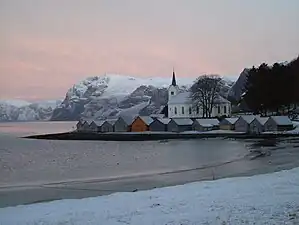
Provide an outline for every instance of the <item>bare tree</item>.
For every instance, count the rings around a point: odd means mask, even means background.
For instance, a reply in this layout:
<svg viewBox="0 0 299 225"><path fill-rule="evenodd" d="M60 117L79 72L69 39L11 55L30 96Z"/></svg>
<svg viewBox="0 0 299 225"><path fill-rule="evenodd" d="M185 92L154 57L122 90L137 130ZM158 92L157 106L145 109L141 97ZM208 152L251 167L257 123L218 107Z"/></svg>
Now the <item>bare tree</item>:
<svg viewBox="0 0 299 225"><path fill-rule="evenodd" d="M204 118L211 117L213 108L218 97L222 86L223 86L223 81L221 77L217 75L202 75L197 78L194 83L191 87L191 96L193 103L194 107L199 107L202 109Z"/></svg>

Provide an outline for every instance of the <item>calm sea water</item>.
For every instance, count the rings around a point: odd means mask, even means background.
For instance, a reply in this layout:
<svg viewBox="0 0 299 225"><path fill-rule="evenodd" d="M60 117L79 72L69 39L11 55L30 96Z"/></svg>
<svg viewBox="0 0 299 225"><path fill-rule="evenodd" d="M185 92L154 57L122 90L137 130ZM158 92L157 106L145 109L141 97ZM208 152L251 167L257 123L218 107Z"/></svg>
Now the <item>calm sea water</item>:
<svg viewBox="0 0 299 225"><path fill-rule="evenodd" d="M270 158L264 158L256 160L247 160L246 157L249 153L248 145L252 144L247 141L213 139L203 140L173 140L166 142L155 141L127 142L85 141L38 140L20 138L25 135L68 131L74 128L76 122L33 122L27 123L0 123L0 186L10 186L28 184L41 184L45 183L78 180L101 179L115 177L119 178L128 176L139 175L158 174L164 172L172 173L183 170L187 170L224 164L233 161L241 160L243 163L228 164L224 167L218 170L219 175L224 174L227 176L239 173L243 171L255 170L261 168L266 165L270 165L268 161L271 160L273 165L287 164L293 166L294 159L299 158L298 145L296 149L294 146L283 149L273 151Z"/></svg>
<svg viewBox="0 0 299 225"><path fill-rule="evenodd" d="M20 137L28 135L41 134L53 133L64 132L70 131L75 129L76 125L77 122L73 121L67 122L53 121L37 121L35 122L4 122L0 123L0 134L7 134Z"/></svg>
<svg viewBox="0 0 299 225"><path fill-rule="evenodd" d="M30 183L42 183L78 179L118 177L142 174L151 174L196 168L208 165L221 163L244 157L248 152L244 142L232 141L225 141L217 139L209 140L174 140L164 143L157 141L129 142L82 141L35 140L20 138L25 135L34 134L60 132L72 130L75 124L74 122L32 122L28 123L4 123L0 124L0 185L12 185Z"/></svg>

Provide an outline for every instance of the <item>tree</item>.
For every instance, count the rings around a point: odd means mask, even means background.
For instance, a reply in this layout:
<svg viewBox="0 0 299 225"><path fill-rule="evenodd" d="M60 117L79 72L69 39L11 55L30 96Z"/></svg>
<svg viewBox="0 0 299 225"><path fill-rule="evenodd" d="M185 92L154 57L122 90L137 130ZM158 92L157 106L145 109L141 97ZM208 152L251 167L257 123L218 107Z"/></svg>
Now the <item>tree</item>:
<svg viewBox="0 0 299 225"><path fill-rule="evenodd" d="M251 110L252 112L256 113L260 113L266 115L270 112L272 115L273 113L280 114L289 114L294 111L295 111L296 107L299 102L299 93L298 89L299 83L299 57L287 64L283 63L274 63L271 67L264 63L257 68L254 67L248 71L248 77L245 89L245 93L242 99Z"/></svg>
<svg viewBox="0 0 299 225"><path fill-rule="evenodd" d="M199 76L195 81L191 87L191 96L193 103L194 107L199 107L202 109L203 115L204 118L209 117L211 117L212 111L216 101L219 96L220 91L222 86L223 86L223 81L221 77L217 75L202 75L204 76Z"/></svg>

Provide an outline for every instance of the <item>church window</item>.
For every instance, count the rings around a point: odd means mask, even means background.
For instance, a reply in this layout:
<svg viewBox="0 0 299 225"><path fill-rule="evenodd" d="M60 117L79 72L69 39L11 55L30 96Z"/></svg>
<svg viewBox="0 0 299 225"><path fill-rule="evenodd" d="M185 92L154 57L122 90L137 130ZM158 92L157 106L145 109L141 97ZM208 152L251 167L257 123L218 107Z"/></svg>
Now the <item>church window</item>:
<svg viewBox="0 0 299 225"><path fill-rule="evenodd" d="M189 110L189 114L192 114L192 109L190 105Z"/></svg>
<svg viewBox="0 0 299 225"><path fill-rule="evenodd" d="M226 109L226 106L224 106L224 111L225 115L227 111Z"/></svg>
<svg viewBox="0 0 299 225"><path fill-rule="evenodd" d="M196 113L199 114L199 107L197 105L196 109Z"/></svg>
<svg viewBox="0 0 299 225"><path fill-rule="evenodd" d="M174 108L175 114L177 114L177 107Z"/></svg>
<svg viewBox="0 0 299 225"><path fill-rule="evenodd" d="M218 114L222 113L221 112L221 108L222 107L218 106Z"/></svg>
<svg viewBox="0 0 299 225"><path fill-rule="evenodd" d="M174 95L174 92L172 90L171 95Z"/></svg>
<svg viewBox="0 0 299 225"><path fill-rule="evenodd" d="M182 114L184 114L184 107L182 107Z"/></svg>

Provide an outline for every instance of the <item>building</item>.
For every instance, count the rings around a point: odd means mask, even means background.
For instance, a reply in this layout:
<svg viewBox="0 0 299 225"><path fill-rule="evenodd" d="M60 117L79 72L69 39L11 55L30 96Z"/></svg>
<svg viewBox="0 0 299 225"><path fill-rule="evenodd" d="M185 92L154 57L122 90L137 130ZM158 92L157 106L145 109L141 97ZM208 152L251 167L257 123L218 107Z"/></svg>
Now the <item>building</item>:
<svg viewBox="0 0 299 225"><path fill-rule="evenodd" d="M103 120L99 121L92 121L89 126L89 131L94 132L102 132L101 128L105 121Z"/></svg>
<svg viewBox="0 0 299 225"><path fill-rule="evenodd" d="M241 116L237 119L237 120L235 124L235 131L240 132L244 132L248 133L249 131L249 127L250 123L257 117L254 115L243 115Z"/></svg>
<svg viewBox="0 0 299 225"><path fill-rule="evenodd" d="M267 121L265 124L265 131L285 131L294 129L294 127L292 121L286 116L271 116Z"/></svg>
<svg viewBox="0 0 299 225"><path fill-rule="evenodd" d="M168 123L167 130L171 132L178 132L191 131L192 129L193 120L192 120L188 118L173 118L175 119L170 119L172 120Z"/></svg>
<svg viewBox="0 0 299 225"><path fill-rule="evenodd" d="M101 133L109 132L113 132L114 130L114 128L112 124L112 120L110 120L110 122L107 120L103 122L99 128L98 132L103 132Z"/></svg>
<svg viewBox="0 0 299 225"><path fill-rule="evenodd" d="M182 92L176 82L175 74L173 71L172 82L168 89L168 111L167 113L169 118L199 118L203 117L203 112L200 106L194 107L191 96L191 92ZM215 105L212 110L212 114L211 117L218 117L225 116L229 117L231 113L231 103L219 95L215 101Z"/></svg>
<svg viewBox="0 0 299 225"><path fill-rule="evenodd" d="M170 121L170 119L168 118L155 118L153 122L150 124L149 129L151 131L167 131L167 127Z"/></svg>
<svg viewBox="0 0 299 225"><path fill-rule="evenodd" d="M219 129L219 120L217 119L195 119L192 125L192 130L199 131L204 131L215 130Z"/></svg>
<svg viewBox="0 0 299 225"><path fill-rule="evenodd" d="M129 131L129 126L126 122L122 117L120 117L115 121L114 126L114 132L125 132Z"/></svg>
<svg viewBox="0 0 299 225"><path fill-rule="evenodd" d="M249 127L249 131L250 133L254 133L258 134L264 132L265 130L265 123L268 121L269 117L257 117L250 123Z"/></svg>
<svg viewBox="0 0 299 225"><path fill-rule="evenodd" d="M132 129L132 124L134 121L138 116L139 115L128 116L130 115L123 115L120 117L124 120L127 125L127 131L131 131Z"/></svg>
<svg viewBox="0 0 299 225"><path fill-rule="evenodd" d="M86 132L91 131L91 127L90 126L93 121L89 120L82 122L82 125L80 130L78 131L82 132Z"/></svg>
<svg viewBox="0 0 299 225"><path fill-rule="evenodd" d="M149 127L150 125L154 120L149 116L138 116L133 122L131 125L131 132L140 132L149 131Z"/></svg>
<svg viewBox="0 0 299 225"><path fill-rule="evenodd" d="M86 121L84 121L80 119L77 123L76 126L76 130L78 131L82 131L83 126L85 122Z"/></svg>
<svg viewBox="0 0 299 225"><path fill-rule="evenodd" d="M235 118L225 118L221 120L219 124L219 128L222 130L235 130L235 124L238 119L237 117Z"/></svg>

